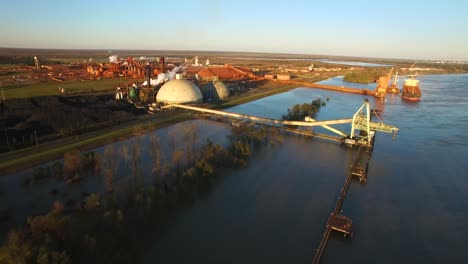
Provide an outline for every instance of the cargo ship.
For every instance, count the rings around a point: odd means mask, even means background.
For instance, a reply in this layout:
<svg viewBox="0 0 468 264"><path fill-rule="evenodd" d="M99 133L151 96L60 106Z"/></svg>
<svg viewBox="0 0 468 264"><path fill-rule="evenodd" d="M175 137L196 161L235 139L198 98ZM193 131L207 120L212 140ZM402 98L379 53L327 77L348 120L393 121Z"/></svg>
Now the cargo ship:
<svg viewBox="0 0 468 264"><path fill-rule="evenodd" d="M421 97L421 92L419 88L419 80L415 79L416 75L408 75L408 78L406 79L405 80L402 91L402 99L409 101L420 101Z"/></svg>

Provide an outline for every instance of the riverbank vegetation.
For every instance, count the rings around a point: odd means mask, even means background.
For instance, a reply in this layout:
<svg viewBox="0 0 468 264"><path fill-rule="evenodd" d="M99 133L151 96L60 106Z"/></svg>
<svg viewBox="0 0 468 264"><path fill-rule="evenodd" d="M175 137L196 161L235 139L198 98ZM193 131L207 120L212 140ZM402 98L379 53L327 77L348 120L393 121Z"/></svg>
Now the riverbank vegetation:
<svg viewBox="0 0 468 264"><path fill-rule="evenodd" d="M149 171L143 170L141 157L142 143L137 140L118 150L107 146L102 157L94 153L85 155L75 151L68 154L68 158L64 162L63 169L57 173L64 175L64 179L82 174L86 170L94 170L104 178L105 191L90 194L79 203L71 207L59 200L54 203L50 211L43 215L29 217L25 226L11 231L6 245L3 249L4 263L136 263L146 248L146 241L153 240L169 225L175 209L192 205L198 197L212 188L222 175L223 171L245 166L253 153L269 143L275 144L281 141L281 135L276 128L267 129L263 127L243 126L232 130L227 148L209 141L198 147L196 142L197 134L196 129L190 128L184 131L183 146L175 147L167 154L171 158L164 162L159 139L153 136L147 145L153 166ZM121 183L116 182L118 163L123 161L130 170L129 175ZM152 179L151 184L145 184L143 177Z"/></svg>
<svg viewBox="0 0 468 264"><path fill-rule="evenodd" d="M376 80L378 80L380 76L384 76L388 73L389 69L385 67L380 67L378 68L366 68L362 70L350 72L345 75L343 79L344 81L348 82L357 83L361 83L366 84L376 82Z"/></svg>

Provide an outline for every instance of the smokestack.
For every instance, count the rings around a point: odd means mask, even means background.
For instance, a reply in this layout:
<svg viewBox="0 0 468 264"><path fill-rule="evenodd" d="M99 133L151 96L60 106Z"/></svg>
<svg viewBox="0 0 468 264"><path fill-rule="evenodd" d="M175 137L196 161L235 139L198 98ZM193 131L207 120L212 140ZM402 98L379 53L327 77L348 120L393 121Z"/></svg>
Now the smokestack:
<svg viewBox="0 0 468 264"><path fill-rule="evenodd" d="M165 58L163 57L161 57L160 62L160 69L161 73L165 73Z"/></svg>
<svg viewBox="0 0 468 264"><path fill-rule="evenodd" d="M152 86L150 86L151 80L151 75L152 69L150 64L148 63L146 67L145 66L147 81L147 86L148 88Z"/></svg>
<svg viewBox="0 0 468 264"><path fill-rule="evenodd" d="M39 61L37 57L35 55L34 58L35 66L36 70L39 70Z"/></svg>

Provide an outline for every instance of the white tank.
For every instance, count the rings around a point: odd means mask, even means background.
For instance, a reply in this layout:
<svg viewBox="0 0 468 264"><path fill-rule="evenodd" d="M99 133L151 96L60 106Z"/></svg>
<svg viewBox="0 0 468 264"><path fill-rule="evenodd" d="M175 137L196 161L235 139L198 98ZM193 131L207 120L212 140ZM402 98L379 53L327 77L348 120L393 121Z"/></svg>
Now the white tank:
<svg viewBox="0 0 468 264"><path fill-rule="evenodd" d="M219 99L223 100L228 97L229 97L230 93L228 88L225 84L220 81L214 81L208 83L203 87L202 92L203 96L208 99Z"/></svg>
<svg viewBox="0 0 468 264"><path fill-rule="evenodd" d="M193 83L187 80L171 80L162 86L158 93L156 97L156 101L159 102L168 104L181 103L198 103L203 101L203 97L201 92L197 86Z"/></svg>

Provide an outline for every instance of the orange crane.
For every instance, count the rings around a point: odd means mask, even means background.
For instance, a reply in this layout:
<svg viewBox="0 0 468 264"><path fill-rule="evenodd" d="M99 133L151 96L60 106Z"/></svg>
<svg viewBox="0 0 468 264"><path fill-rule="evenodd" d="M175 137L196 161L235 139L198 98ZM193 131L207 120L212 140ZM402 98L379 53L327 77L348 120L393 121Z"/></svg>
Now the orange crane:
<svg viewBox="0 0 468 264"><path fill-rule="evenodd" d="M393 83L387 88L387 91L388 93L397 94L399 93L399 90L397 86L398 76L398 72L395 72L394 79Z"/></svg>
<svg viewBox="0 0 468 264"><path fill-rule="evenodd" d="M374 96L378 98L385 98L387 91L388 85L392 75L394 68L395 67L392 67L386 76L381 76L377 82L378 83L377 87L375 91L375 95Z"/></svg>

